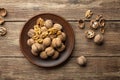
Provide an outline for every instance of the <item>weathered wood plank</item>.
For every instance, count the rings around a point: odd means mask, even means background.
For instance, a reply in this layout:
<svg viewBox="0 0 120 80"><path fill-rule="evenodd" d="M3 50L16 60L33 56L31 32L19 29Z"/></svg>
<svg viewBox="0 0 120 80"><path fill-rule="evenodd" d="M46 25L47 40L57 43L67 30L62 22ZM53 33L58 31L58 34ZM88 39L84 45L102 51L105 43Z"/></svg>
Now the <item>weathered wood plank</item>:
<svg viewBox="0 0 120 80"><path fill-rule="evenodd" d="M6 80L6 78L8 78L7 80L49 80L81 80L88 80L88 78L94 80L119 80L120 78L120 73L119 75L120 69L120 58L118 57L106 57L108 58L100 57L87 57L88 61L88 63L86 67L79 67L76 62L76 58L71 58L70 61L66 62L68 63L64 65L63 66L49 69L43 68L38 67L30 63L24 58L0 58L0 79Z"/></svg>
<svg viewBox="0 0 120 80"><path fill-rule="evenodd" d="M118 22L107 22L106 26L108 27L107 29L104 38L105 36L105 43L101 46L99 46L93 43L93 42L91 39L90 41L85 38L84 33L85 30L81 30L77 27L78 23L76 22L70 22L70 24L71 24L75 34L75 47L73 51L73 55L71 56L78 56L82 55L89 56L120 56L120 28L120 23ZM4 26L8 29L8 34L6 36L2 37L0 37L0 43L2 46L0 48L0 56L23 56L19 48L19 36L22 28L25 22L6 22ZM86 27L88 25L87 23Z"/></svg>
<svg viewBox="0 0 120 80"><path fill-rule="evenodd" d="M67 18L65 19L75 20L79 20L79 18L84 18L84 13L85 15L86 10L91 9L95 14L95 15L99 14L103 14L105 18L105 19L110 20L120 20L120 8L119 4L120 6L120 1L118 0L98 0L100 1L96 0L97 1L93 0L86 0L88 1L80 0L59 0L61 1L55 0L48 0L50 1L46 0L47 1L43 0L28 0L30 1L26 0L15 0L11 1L7 0L0 0L0 7L2 7L6 8L9 14L8 15L5 20L9 21L14 20L27 20L33 16L41 13L52 13L57 14L61 16Z"/></svg>

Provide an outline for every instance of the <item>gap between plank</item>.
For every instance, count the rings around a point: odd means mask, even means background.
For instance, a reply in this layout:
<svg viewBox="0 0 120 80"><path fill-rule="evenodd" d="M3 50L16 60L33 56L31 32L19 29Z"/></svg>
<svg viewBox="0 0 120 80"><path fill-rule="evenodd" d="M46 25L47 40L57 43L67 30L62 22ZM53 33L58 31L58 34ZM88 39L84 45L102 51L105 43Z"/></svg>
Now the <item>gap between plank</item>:
<svg viewBox="0 0 120 80"><path fill-rule="evenodd" d="M92 57L97 58L108 58L113 57L120 58L120 56L84 56L90 58ZM23 56L0 56L0 58L26 58ZM77 58L79 56L72 56L69 58Z"/></svg>
<svg viewBox="0 0 120 80"><path fill-rule="evenodd" d="M27 22L29 20L5 20L5 22ZM120 20L104 20L107 22L120 22ZM71 22L78 22L80 20L69 20L69 19L66 21ZM90 22L90 20L83 20L86 22Z"/></svg>

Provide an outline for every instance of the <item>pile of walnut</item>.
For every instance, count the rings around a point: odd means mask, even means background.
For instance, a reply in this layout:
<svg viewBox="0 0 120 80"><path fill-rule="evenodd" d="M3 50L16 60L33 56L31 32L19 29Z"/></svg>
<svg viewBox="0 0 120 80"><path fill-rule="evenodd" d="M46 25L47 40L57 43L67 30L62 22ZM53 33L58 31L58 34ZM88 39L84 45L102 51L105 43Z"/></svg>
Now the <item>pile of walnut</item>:
<svg viewBox="0 0 120 80"><path fill-rule="evenodd" d="M1 25L5 22L4 19L4 18L7 14L7 13L6 9L2 8L0 8L0 25ZM0 36L4 36L7 32L7 29L4 27L0 27Z"/></svg>
<svg viewBox="0 0 120 80"><path fill-rule="evenodd" d="M60 56L60 52L64 51L65 49L65 45L64 43L66 39L66 35L62 30L63 27L61 27L63 26L57 23L53 23L52 20L49 19L45 20L41 19L43 18L38 18L36 24L35 23L34 28L29 30L28 32L28 36L31 37L27 40L27 44L31 47L31 51L34 56L40 56L41 59L48 59L48 57L52 59L56 59Z"/></svg>
<svg viewBox="0 0 120 80"><path fill-rule="evenodd" d="M98 15L97 14L96 19L91 20L90 23L89 29L85 31L85 34L86 38L91 39L95 38L94 39L94 42L97 44L101 44L102 43L104 38L103 35L105 31L105 20L102 15ZM84 20L80 19L79 22L79 27L80 29L84 29L85 28L85 24ZM85 16L87 19L92 17L93 13L91 10L87 10L89 11L86 11ZM100 33L96 34L95 29L96 31L99 30L99 32Z"/></svg>
<svg viewBox="0 0 120 80"><path fill-rule="evenodd" d="M89 39L93 39L94 37L94 42L97 44L101 44L102 43L104 38L103 39L103 35L105 31L105 20L102 15L98 15L97 14L96 19L91 20L90 23L89 29L85 31L85 37ZM77 63L81 66L82 66L86 65L87 61L87 59L83 56L81 56L77 58ZM85 14L85 18L87 18L87 19L92 17L93 13L91 10L87 10ZM84 29L85 27L85 21L81 19L79 21L79 27L80 29ZM96 34L96 30L99 30L100 32Z"/></svg>

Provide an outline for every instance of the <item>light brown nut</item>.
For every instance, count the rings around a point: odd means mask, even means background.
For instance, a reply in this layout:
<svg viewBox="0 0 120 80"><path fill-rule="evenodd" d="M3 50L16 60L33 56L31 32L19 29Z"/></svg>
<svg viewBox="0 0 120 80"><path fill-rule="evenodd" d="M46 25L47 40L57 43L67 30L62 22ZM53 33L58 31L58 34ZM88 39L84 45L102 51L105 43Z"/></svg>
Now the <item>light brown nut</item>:
<svg viewBox="0 0 120 80"><path fill-rule="evenodd" d="M90 10L87 10L85 14L86 19L87 18L90 18L93 14L94 13Z"/></svg>
<svg viewBox="0 0 120 80"><path fill-rule="evenodd" d="M41 31L44 32L48 31L46 30L48 29L44 26L45 27L41 27Z"/></svg>
<svg viewBox="0 0 120 80"><path fill-rule="evenodd" d="M100 31L103 35L105 32L105 28L100 28Z"/></svg>
<svg viewBox="0 0 120 80"><path fill-rule="evenodd" d="M45 46L44 48L43 44L35 43L34 44L37 48L39 52L40 50L40 52L44 50Z"/></svg>
<svg viewBox="0 0 120 80"><path fill-rule="evenodd" d="M27 34L29 37L33 37L35 34L34 29L30 29Z"/></svg>
<svg viewBox="0 0 120 80"><path fill-rule="evenodd" d="M34 56L38 56L38 52L34 52L36 51L33 49L31 49L31 52Z"/></svg>
<svg viewBox="0 0 120 80"><path fill-rule="evenodd" d="M3 27L0 27L0 36L3 36L7 33L7 29Z"/></svg>
<svg viewBox="0 0 120 80"><path fill-rule="evenodd" d="M41 27L44 26L44 20L42 18L38 18L37 21L37 23L35 23Z"/></svg>
<svg viewBox="0 0 120 80"><path fill-rule="evenodd" d="M31 38L27 40L27 43L30 47L33 43L34 44L35 41Z"/></svg>
<svg viewBox="0 0 120 80"><path fill-rule="evenodd" d="M43 45L47 47L48 46L51 44L51 39L48 37L43 40Z"/></svg>
<svg viewBox="0 0 120 80"><path fill-rule="evenodd" d="M50 28L54 25L53 24L52 20L48 20L50 19L46 20L44 24L46 27L47 28L49 29Z"/></svg>
<svg viewBox="0 0 120 80"><path fill-rule="evenodd" d="M47 59L48 57L47 53L44 51L42 52L40 52L40 58L43 59Z"/></svg>
<svg viewBox="0 0 120 80"><path fill-rule="evenodd" d="M101 44L102 43L104 39L103 35L99 34L97 34L94 38L94 42L98 44Z"/></svg>
<svg viewBox="0 0 120 80"><path fill-rule="evenodd" d="M91 20L90 23L90 27L94 29L97 29L99 27L99 23L97 21L93 20Z"/></svg>
<svg viewBox="0 0 120 80"><path fill-rule="evenodd" d="M92 39L95 35L95 32L92 30L88 30L86 31L85 32L85 36L90 39L91 37Z"/></svg>
<svg viewBox="0 0 120 80"><path fill-rule="evenodd" d="M59 38L63 41L67 40L66 39L66 35L63 31L60 35L59 34L57 38Z"/></svg>
<svg viewBox="0 0 120 80"><path fill-rule="evenodd" d="M53 39L57 37L57 35L49 35L50 38Z"/></svg>
<svg viewBox="0 0 120 80"><path fill-rule="evenodd" d="M42 39L46 38L48 36L48 32L46 31L47 32L42 32L42 34L40 35Z"/></svg>
<svg viewBox="0 0 120 80"><path fill-rule="evenodd" d="M7 14L7 10L4 8L0 8L0 16L5 17Z"/></svg>
<svg viewBox="0 0 120 80"><path fill-rule="evenodd" d="M97 22L98 21L104 16L102 15L97 15L96 18Z"/></svg>
<svg viewBox="0 0 120 80"><path fill-rule="evenodd" d="M57 59L59 56L59 52L57 51L55 51L53 57L52 55L52 59Z"/></svg>
<svg viewBox="0 0 120 80"><path fill-rule="evenodd" d="M53 56L54 55L54 51L56 51L52 48L54 47L49 47L45 49L45 53L46 52L48 56Z"/></svg>
<svg viewBox="0 0 120 80"><path fill-rule="evenodd" d="M62 42L60 38L54 38L52 41L52 47L57 48L57 47L61 47L62 46Z"/></svg>
<svg viewBox="0 0 120 80"><path fill-rule="evenodd" d="M77 26L81 29L85 28L85 24L83 20L81 18L79 21L79 26Z"/></svg>
<svg viewBox="0 0 120 80"><path fill-rule="evenodd" d="M0 16L0 25L4 23L5 21L3 20L5 19Z"/></svg>
<svg viewBox="0 0 120 80"><path fill-rule="evenodd" d="M62 42L62 46L57 48L57 51L60 52L64 51L65 50L65 46Z"/></svg>
<svg viewBox="0 0 120 80"><path fill-rule="evenodd" d="M99 23L100 27L104 27L105 25L105 19L103 18L102 17L99 21Z"/></svg>
<svg viewBox="0 0 120 80"><path fill-rule="evenodd" d="M58 24L60 23L55 23L53 26L53 28L60 30L62 29L62 25Z"/></svg>
<svg viewBox="0 0 120 80"><path fill-rule="evenodd" d="M83 56L81 56L77 58L77 63L81 66L85 66L87 62L87 59Z"/></svg>

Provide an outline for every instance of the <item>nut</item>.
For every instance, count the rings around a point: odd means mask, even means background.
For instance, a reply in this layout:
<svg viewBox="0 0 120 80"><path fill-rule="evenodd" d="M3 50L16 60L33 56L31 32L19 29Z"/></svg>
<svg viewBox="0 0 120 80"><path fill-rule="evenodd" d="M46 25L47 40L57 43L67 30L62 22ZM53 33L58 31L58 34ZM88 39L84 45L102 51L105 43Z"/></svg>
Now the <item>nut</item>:
<svg viewBox="0 0 120 80"><path fill-rule="evenodd" d="M38 56L38 52L36 52L32 49L31 48L31 52L34 56Z"/></svg>
<svg viewBox="0 0 120 80"><path fill-rule="evenodd" d="M95 35L95 32L92 30L88 30L85 32L85 36L90 39L91 37L92 39Z"/></svg>
<svg viewBox="0 0 120 80"><path fill-rule="evenodd" d="M61 47L62 43L61 39L59 38L54 38L52 41L52 45L54 48Z"/></svg>
<svg viewBox="0 0 120 80"><path fill-rule="evenodd" d="M7 29L3 27L0 27L0 36L3 36L7 33Z"/></svg>
<svg viewBox="0 0 120 80"><path fill-rule="evenodd" d="M51 44L51 39L47 37L47 39L46 37L43 41L43 45L47 47L48 46Z"/></svg>
<svg viewBox="0 0 120 80"><path fill-rule="evenodd" d="M38 18L37 21L37 23L35 24L40 25L40 27L44 26L44 20L42 18Z"/></svg>
<svg viewBox="0 0 120 80"><path fill-rule="evenodd" d="M62 46L57 48L57 51L60 52L64 51L65 50L65 46L62 42Z"/></svg>
<svg viewBox="0 0 120 80"><path fill-rule="evenodd" d="M40 58L43 59L47 59L48 57L47 53L44 51L40 53Z"/></svg>
<svg viewBox="0 0 120 80"><path fill-rule="evenodd" d="M105 33L105 29L104 28L100 28L100 31L103 35Z"/></svg>
<svg viewBox="0 0 120 80"><path fill-rule="evenodd" d="M46 20L44 24L46 27L46 28L50 28L54 25L53 24L52 20L48 20L50 19Z"/></svg>
<svg viewBox="0 0 120 80"><path fill-rule="evenodd" d="M45 47L44 48L43 44L35 43L33 44L37 47L38 51L43 51Z"/></svg>
<svg viewBox="0 0 120 80"><path fill-rule="evenodd" d="M97 29L99 27L99 23L97 21L93 20L91 20L90 23L90 27L94 29Z"/></svg>
<svg viewBox="0 0 120 80"><path fill-rule="evenodd" d="M57 59L59 56L59 52L57 51L55 51L53 57L52 55L52 59Z"/></svg>
<svg viewBox="0 0 120 80"><path fill-rule="evenodd" d="M81 56L77 58L77 63L81 66L82 66L86 65L87 61L85 57L83 56Z"/></svg>
<svg viewBox="0 0 120 80"><path fill-rule="evenodd" d="M45 49L45 53L46 52L48 56L50 56L54 55L54 51L56 51L52 48L54 47L49 47Z"/></svg>
<svg viewBox="0 0 120 80"><path fill-rule="evenodd" d="M60 36L59 34L58 37L59 38L63 41L67 40L66 39L66 35L63 31Z"/></svg>
<svg viewBox="0 0 120 80"><path fill-rule="evenodd" d="M104 27L105 25L105 19L103 18L102 17L99 21L99 23L100 27Z"/></svg>
<svg viewBox="0 0 120 80"><path fill-rule="evenodd" d="M85 28L85 24L83 20L81 18L79 21L79 28L81 29Z"/></svg>
<svg viewBox="0 0 120 80"><path fill-rule="evenodd" d="M2 8L0 8L0 16L4 17L8 14L7 13L6 9Z"/></svg>
<svg viewBox="0 0 120 80"><path fill-rule="evenodd" d="M30 37L33 37L35 34L34 29L31 29L29 30L27 35Z"/></svg>
<svg viewBox="0 0 120 80"><path fill-rule="evenodd" d="M27 40L27 43L30 47L34 42L35 41L31 38Z"/></svg>
<svg viewBox="0 0 120 80"><path fill-rule="evenodd" d="M62 29L62 25L58 24L59 23L55 23L53 26L53 28L60 30Z"/></svg>
<svg viewBox="0 0 120 80"><path fill-rule="evenodd" d="M43 32L46 32L47 30L47 28L45 27L41 27L41 31Z"/></svg>
<svg viewBox="0 0 120 80"><path fill-rule="evenodd" d="M4 18L0 17L0 24L3 24L4 22Z"/></svg>
<svg viewBox="0 0 120 80"><path fill-rule="evenodd" d="M94 42L98 44L101 44L102 43L104 38L103 39L103 35L99 34L97 34L94 38Z"/></svg>
<svg viewBox="0 0 120 80"><path fill-rule="evenodd" d="M104 16L100 15L97 15L96 18L97 22L98 21Z"/></svg>
<svg viewBox="0 0 120 80"><path fill-rule="evenodd" d="M90 10L87 10L85 14L86 19L87 18L90 18L93 14L94 13Z"/></svg>

